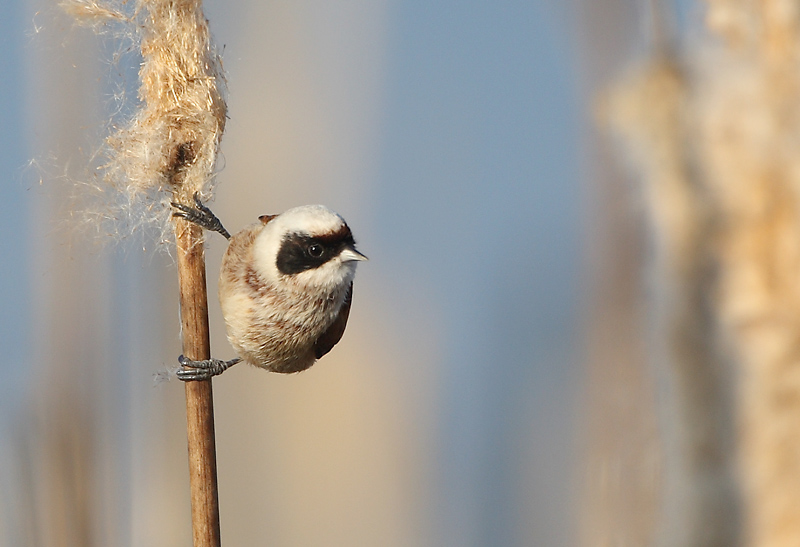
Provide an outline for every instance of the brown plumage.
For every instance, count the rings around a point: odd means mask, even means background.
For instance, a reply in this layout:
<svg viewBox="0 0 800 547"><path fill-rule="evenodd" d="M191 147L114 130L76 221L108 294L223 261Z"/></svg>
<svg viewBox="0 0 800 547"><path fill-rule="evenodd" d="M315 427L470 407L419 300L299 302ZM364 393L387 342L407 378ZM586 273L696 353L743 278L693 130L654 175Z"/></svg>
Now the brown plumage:
<svg viewBox="0 0 800 547"><path fill-rule="evenodd" d="M278 215L264 215L232 237L223 257L219 280L219 297L229 341L240 357L227 362L216 359L205 361L191 361L181 358L182 369L177 374L183 380L205 379L223 371L240 360L273 372L290 373L305 370L330 351L341 340L347 324L352 301L353 279L357 262L367 258L357 251L350 229L341 217L322 206L302 206ZM213 214L196 200L197 209L176 205L177 215L224 234L228 234Z"/></svg>
<svg viewBox="0 0 800 547"><path fill-rule="evenodd" d="M355 272L355 262L364 258L355 248L350 228L339 216L321 207L301 207L277 216L261 216L259 222L247 227L233 237L223 259L219 284L219 296L230 342L243 361L274 372L289 373L307 369L318 359L328 353L342 337L348 320L352 296L352 279ZM311 255L317 252L323 253L319 258Z"/></svg>

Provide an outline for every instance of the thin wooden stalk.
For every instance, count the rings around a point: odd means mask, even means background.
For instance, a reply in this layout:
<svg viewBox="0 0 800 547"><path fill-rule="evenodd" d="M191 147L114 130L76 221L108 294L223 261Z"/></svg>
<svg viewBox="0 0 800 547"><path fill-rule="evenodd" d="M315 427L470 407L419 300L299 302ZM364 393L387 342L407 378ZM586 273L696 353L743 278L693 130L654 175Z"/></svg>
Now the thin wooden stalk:
<svg viewBox="0 0 800 547"><path fill-rule="evenodd" d="M216 463L212 384L210 379L205 381L190 381L185 383L187 414L188 445L193 539L193 547L220 547L220 529ZM183 352L186 357L193 360L210 359L210 350L207 293L202 228L181 219L176 219L177 262L180 296L180 310L183 340Z"/></svg>

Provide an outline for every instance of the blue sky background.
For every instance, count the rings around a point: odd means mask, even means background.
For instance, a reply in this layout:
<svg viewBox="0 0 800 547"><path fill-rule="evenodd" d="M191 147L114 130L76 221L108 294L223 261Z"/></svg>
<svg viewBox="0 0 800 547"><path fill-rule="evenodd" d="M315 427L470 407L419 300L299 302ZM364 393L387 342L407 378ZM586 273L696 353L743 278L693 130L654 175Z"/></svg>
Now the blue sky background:
<svg viewBox="0 0 800 547"><path fill-rule="evenodd" d="M3 174L3 198L0 202L0 230L7 236L0 238L0 254L3 264L0 269L0 345L5 355L3 373L9 379L0 390L0 398L5 401L12 399L18 391L24 368L20 364L29 360L30 328L29 302L31 297L30 290L27 249L30 243L30 213L26 183L22 181L23 171L28 159L27 153L23 103L23 89L20 84L24 79L22 60L25 26L23 20L21 2L4 2L0 12L0 46L6 54L0 56L0 69L5 76L0 88L0 125L3 129L0 133L0 169Z"/></svg>
<svg viewBox="0 0 800 547"><path fill-rule="evenodd" d="M444 315L445 354L440 365L443 411L440 458L446 544L519 545L526 521L537 520L538 544L559 544L568 538L569 493L567 467L574 462L571 443L581 347L578 331L580 198L578 132L580 112L569 33L562 25L566 18L554 4L534 2L410 2L398 3L392 11L386 89L386 109L375 203L378 235L397 247L390 270L424 269ZM520 510L519 491L513 487L525 465L539 466L537 475L551 495L534 508ZM521 450L523 433L538 437L535 451Z"/></svg>
<svg viewBox="0 0 800 547"><path fill-rule="evenodd" d="M388 312L414 323L413 313L428 317L438 328L434 430L432 453L436 513L430 545L566 545L574 537L576 444L583 343L581 324L583 207L581 130L585 108L578 82L574 18L562 3L545 0L455 1L429 2L411 0L388 3L378 135L363 208L356 215L363 252L377 259L368 265L377 281L367 282L395 295L398 308ZM25 50L32 47L33 20L26 18L23 1L9 0L0 5L0 71L0 166L4 199L0 200L0 347L3 353L0 408L5 416L20 403L36 336L30 310L34 261L29 252L33 236L31 211L38 179L25 165L39 150L26 125ZM235 69L238 54L237 27L248 12L238 4L208 3L211 26ZM429 310L402 308L405 294L425 295ZM400 341L413 346L413 329L400 320ZM229 77L232 97L241 85L234 69ZM524 492L519 481L524 469L528 474ZM124 304L130 298L118 293L114 299ZM233 124L243 114L232 111ZM129 290L136 280L118 286Z"/></svg>

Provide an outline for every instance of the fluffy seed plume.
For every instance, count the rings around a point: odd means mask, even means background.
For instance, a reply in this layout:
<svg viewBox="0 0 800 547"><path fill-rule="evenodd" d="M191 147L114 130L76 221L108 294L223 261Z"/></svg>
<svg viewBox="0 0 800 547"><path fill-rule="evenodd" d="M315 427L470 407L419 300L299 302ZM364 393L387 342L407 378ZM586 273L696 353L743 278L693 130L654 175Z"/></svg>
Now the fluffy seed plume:
<svg viewBox="0 0 800 547"><path fill-rule="evenodd" d="M100 29L110 24L121 24L141 53L138 96L139 102L133 114L111 130L100 156L98 193L100 201L92 218L110 220L118 224L113 231L120 234L150 223L156 223L165 234L169 225L169 202L174 201L188 202L196 191L205 199L211 198L219 144L226 122L225 82L220 59L212 43L200 0L138 0L134 3L90 0L66 0L60 5L80 22Z"/></svg>

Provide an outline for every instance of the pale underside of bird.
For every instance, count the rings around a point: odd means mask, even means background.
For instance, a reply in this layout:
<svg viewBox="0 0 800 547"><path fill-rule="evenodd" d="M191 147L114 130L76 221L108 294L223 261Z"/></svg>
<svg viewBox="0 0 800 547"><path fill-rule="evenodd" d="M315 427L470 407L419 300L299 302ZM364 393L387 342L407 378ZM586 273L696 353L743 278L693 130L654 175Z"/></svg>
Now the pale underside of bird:
<svg viewBox="0 0 800 547"><path fill-rule="evenodd" d="M219 282L219 297L229 341L239 357L228 361L217 359L193 361L180 355L178 377L184 381L209 379L241 361L275 372L290 373L305 370L330 351L342 338L350 312L356 263L367 258L356 250L351 230L341 216L320 205L295 207L279 215L266 215L231 237L214 214L195 195L195 207L174 203L174 215L221 234L231 240L222 260Z"/></svg>

